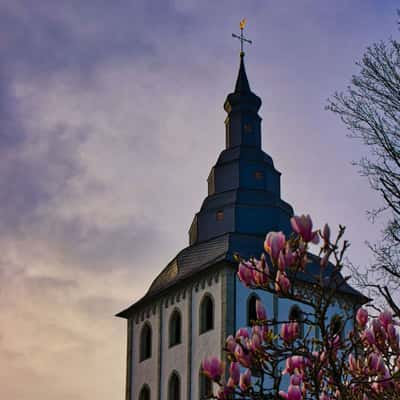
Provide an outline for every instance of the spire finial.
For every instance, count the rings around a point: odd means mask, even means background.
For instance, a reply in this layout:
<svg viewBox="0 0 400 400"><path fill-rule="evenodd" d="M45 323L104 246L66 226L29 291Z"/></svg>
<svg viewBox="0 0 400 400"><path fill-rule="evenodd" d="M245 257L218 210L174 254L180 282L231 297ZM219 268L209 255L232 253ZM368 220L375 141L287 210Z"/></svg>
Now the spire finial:
<svg viewBox="0 0 400 400"><path fill-rule="evenodd" d="M246 24L246 19L242 19L239 24L241 33L240 32L240 36L233 33L232 32L232 37L239 39L241 43L241 46L240 57L243 58L245 53L244 54L243 47L243 43L246 42L250 44L252 44L252 41L248 39L246 39L243 35L243 31Z"/></svg>

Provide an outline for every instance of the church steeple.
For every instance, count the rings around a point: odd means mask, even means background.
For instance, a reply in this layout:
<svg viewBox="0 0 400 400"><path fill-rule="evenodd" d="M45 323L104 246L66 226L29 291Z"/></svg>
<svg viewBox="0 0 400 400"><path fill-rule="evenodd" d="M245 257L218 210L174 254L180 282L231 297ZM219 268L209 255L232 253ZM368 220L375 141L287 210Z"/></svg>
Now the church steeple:
<svg viewBox="0 0 400 400"><path fill-rule="evenodd" d="M283 230L288 233L290 229L290 218L293 213L292 207L280 198L280 174L274 167L271 157L262 151L261 142L261 118L258 114L262 102L260 98L255 94L251 90L245 67L243 50L241 51L239 68L234 91L228 95L224 103L224 108L228 115L225 120L226 146L219 156L208 177L208 195L204 201L199 212L195 216L189 231L189 241L190 245L206 241L225 234L261 238L269 231ZM241 36L233 35L240 39L243 47L243 31L241 26Z"/></svg>
<svg viewBox="0 0 400 400"><path fill-rule="evenodd" d="M230 148L238 146L252 146L261 149L261 118L257 115L262 103L260 98L251 91L244 63L244 53L240 52L240 63L239 70L235 86L234 92L229 94L226 99L224 104L224 108L228 115L225 121L226 129L226 148Z"/></svg>
<svg viewBox="0 0 400 400"><path fill-rule="evenodd" d="M243 93L241 94L249 93L251 92L247 76L245 69L244 60L244 54L242 51L240 54L240 64L239 71L235 87L235 93Z"/></svg>

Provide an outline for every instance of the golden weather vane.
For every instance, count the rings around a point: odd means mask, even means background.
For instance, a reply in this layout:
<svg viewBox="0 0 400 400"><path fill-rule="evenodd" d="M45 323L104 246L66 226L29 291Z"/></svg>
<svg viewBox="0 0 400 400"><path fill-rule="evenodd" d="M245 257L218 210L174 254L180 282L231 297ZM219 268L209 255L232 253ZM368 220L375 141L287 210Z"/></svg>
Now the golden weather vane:
<svg viewBox="0 0 400 400"><path fill-rule="evenodd" d="M239 24L241 33L240 32L240 36L233 33L232 32L232 37L239 39L241 43L241 56L245 55L244 54L243 47L243 43L246 42L250 44L252 44L252 41L248 39L246 39L243 35L243 31L246 24L246 19L242 19Z"/></svg>

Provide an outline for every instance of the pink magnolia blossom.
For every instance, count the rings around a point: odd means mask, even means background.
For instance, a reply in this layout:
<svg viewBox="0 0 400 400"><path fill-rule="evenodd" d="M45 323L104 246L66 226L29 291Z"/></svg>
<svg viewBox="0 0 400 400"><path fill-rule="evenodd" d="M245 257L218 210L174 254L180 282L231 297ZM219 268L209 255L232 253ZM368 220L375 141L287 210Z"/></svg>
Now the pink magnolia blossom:
<svg viewBox="0 0 400 400"><path fill-rule="evenodd" d="M379 314L379 320L383 327L386 329L388 325L392 323L392 313L388 310L386 310Z"/></svg>
<svg viewBox="0 0 400 400"><path fill-rule="evenodd" d="M380 319L373 319L371 325L372 325L372 329L374 333L375 337L375 346L377 346L378 347L380 351L384 351L385 345L386 347L387 334L385 329L383 325L382 324Z"/></svg>
<svg viewBox="0 0 400 400"><path fill-rule="evenodd" d="M278 258L279 254L281 251L285 246L286 240L285 235L281 232L274 232L272 231L267 234L264 244L264 248L266 252L270 255L271 259L275 262Z"/></svg>
<svg viewBox="0 0 400 400"><path fill-rule="evenodd" d="M251 356L250 352L246 349L246 352L240 344L237 344L236 349L235 347L234 355L237 361L243 366L247 368L249 368L251 365Z"/></svg>
<svg viewBox="0 0 400 400"><path fill-rule="evenodd" d="M312 231L313 224L310 215L302 215L300 216L295 216L291 218L291 224L294 231L300 235L305 242L311 242L318 245L319 237L317 231Z"/></svg>
<svg viewBox="0 0 400 400"><path fill-rule="evenodd" d="M325 224L322 231L321 235L324 241L325 245L330 243L330 228L328 224Z"/></svg>
<svg viewBox="0 0 400 400"><path fill-rule="evenodd" d="M235 388L238 384L237 382L236 384L232 377L229 377L227 382L226 386L234 390ZM239 371L239 375L240 377L240 373Z"/></svg>
<svg viewBox="0 0 400 400"><path fill-rule="evenodd" d="M267 285L269 282L269 275L266 274L266 273L255 268L252 271L252 279L254 283L255 286L263 287Z"/></svg>
<svg viewBox="0 0 400 400"><path fill-rule="evenodd" d="M240 367L238 362L231 362L229 370L230 376L235 386L239 384L240 374Z"/></svg>
<svg viewBox="0 0 400 400"><path fill-rule="evenodd" d="M399 335L396 328L393 324L389 324L387 327L387 331L388 339L390 345L394 351L398 352L399 350Z"/></svg>
<svg viewBox="0 0 400 400"><path fill-rule="evenodd" d="M219 358L212 356L207 358L202 362L202 367L203 373L207 376L212 380L218 382L221 378L223 374L224 370L223 364Z"/></svg>
<svg viewBox="0 0 400 400"><path fill-rule="evenodd" d="M253 274L253 269L254 269L253 265L249 262L241 262L239 265L237 274L241 282L246 286L252 286L254 285Z"/></svg>
<svg viewBox="0 0 400 400"><path fill-rule="evenodd" d="M239 386L242 391L247 391L248 389L251 385L251 373L250 369L246 369L245 372L240 375Z"/></svg>
<svg viewBox="0 0 400 400"><path fill-rule="evenodd" d="M358 359L357 361L353 354L350 354L349 357L349 368L350 370L353 374L361 372L360 371L360 367Z"/></svg>
<svg viewBox="0 0 400 400"><path fill-rule="evenodd" d="M288 358L287 357L285 368L282 372L282 374L292 374L297 370L299 371L303 369L305 365L305 362L303 356L292 356Z"/></svg>
<svg viewBox="0 0 400 400"><path fill-rule="evenodd" d="M279 396L286 400L300 400L302 399L302 395L301 391L300 386L291 384L288 389L288 393L286 393L283 391L279 391Z"/></svg>
<svg viewBox="0 0 400 400"><path fill-rule="evenodd" d="M262 321L267 319L267 316L265 308L260 300L257 299L256 302L256 311L257 319Z"/></svg>
<svg viewBox="0 0 400 400"><path fill-rule="evenodd" d="M379 333L379 330L380 332L382 326L380 320L381 319L374 318L373 320L372 318L371 324L372 330L373 330L375 334Z"/></svg>
<svg viewBox="0 0 400 400"><path fill-rule="evenodd" d="M249 349L253 352L260 351L262 348L262 338L260 334L254 331L249 344Z"/></svg>
<svg viewBox="0 0 400 400"><path fill-rule="evenodd" d="M302 379L301 375L297 374L292 374L294 375L291 375L290 379L290 383L293 385L300 385L302 383Z"/></svg>
<svg viewBox="0 0 400 400"><path fill-rule="evenodd" d="M290 281L285 273L278 270L276 275L275 288L275 289L277 293L286 293L290 290L291 285Z"/></svg>
<svg viewBox="0 0 400 400"><path fill-rule="evenodd" d="M302 395L301 391L300 386L290 384L288 390L288 400L300 400L302 399Z"/></svg>
<svg viewBox="0 0 400 400"><path fill-rule="evenodd" d="M299 335L299 326L298 322L291 322L287 323L283 323L281 329L281 334L280 332L281 337L286 343L290 343L294 341Z"/></svg>
<svg viewBox="0 0 400 400"><path fill-rule="evenodd" d="M278 258L278 269L283 272L287 269L285 268L290 268L295 263L297 256L296 252L292 252L292 251L288 245L286 245L285 249L280 252Z"/></svg>
<svg viewBox="0 0 400 400"><path fill-rule="evenodd" d="M243 328L239 328L236 333L236 336L235 336L237 340L240 339L245 338L249 338L249 332L247 328L241 327Z"/></svg>
<svg viewBox="0 0 400 400"><path fill-rule="evenodd" d="M376 343L375 339L375 335L373 330L371 329L367 329L362 333L361 337L365 345L373 345Z"/></svg>
<svg viewBox="0 0 400 400"><path fill-rule="evenodd" d="M236 342L235 338L231 335L230 334L226 340L226 348L228 352L233 353L235 349L237 343Z"/></svg>
<svg viewBox="0 0 400 400"><path fill-rule="evenodd" d="M364 327L365 327L368 321L368 312L367 310L363 308L359 308L356 314L356 320L358 325L363 328Z"/></svg>
<svg viewBox="0 0 400 400"><path fill-rule="evenodd" d="M282 390L279 391L279 396L283 399L287 400L288 398L288 394Z"/></svg>
<svg viewBox="0 0 400 400"><path fill-rule="evenodd" d="M373 353L371 353L368 357L368 367L370 371L370 372L375 373L381 372L384 365L383 362L381 355L375 352Z"/></svg>
<svg viewBox="0 0 400 400"><path fill-rule="evenodd" d="M262 255L259 261L256 261L255 266L252 271L253 275L253 279L254 283L258 286L263 286L267 285L270 279L269 268L266 262L264 253Z"/></svg>

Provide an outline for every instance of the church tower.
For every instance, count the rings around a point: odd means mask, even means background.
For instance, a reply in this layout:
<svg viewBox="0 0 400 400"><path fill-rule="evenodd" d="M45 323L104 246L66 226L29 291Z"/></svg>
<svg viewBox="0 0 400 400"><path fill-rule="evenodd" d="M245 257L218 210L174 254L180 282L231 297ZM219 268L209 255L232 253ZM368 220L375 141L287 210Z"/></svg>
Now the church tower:
<svg viewBox="0 0 400 400"><path fill-rule="evenodd" d="M293 214L293 208L280 197L280 174L275 168L271 157L261 149L261 118L258 114L262 102L260 98L251 91L245 68L244 53L241 51L239 70L234 91L227 96L223 106L227 114L225 122L225 148L220 154L208 177L208 194L194 218L189 231L189 246L180 251L155 279L144 297L117 315L127 320L127 355L126 400L200 400L216 388L200 373L200 362L209 355L225 356L223 349L226 337L240 327L249 325L249 321L255 318L255 299L261 299L270 314L281 320L286 318L293 307L302 307L286 299L279 299L270 293L245 288L237 278L234 254L238 253L244 258L259 257L262 251L265 234L272 230L290 233L290 219ZM352 310L360 301L360 294L345 282L340 286L341 298L337 300L337 310ZM319 263L316 257L310 266L318 271Z"/></svg>

